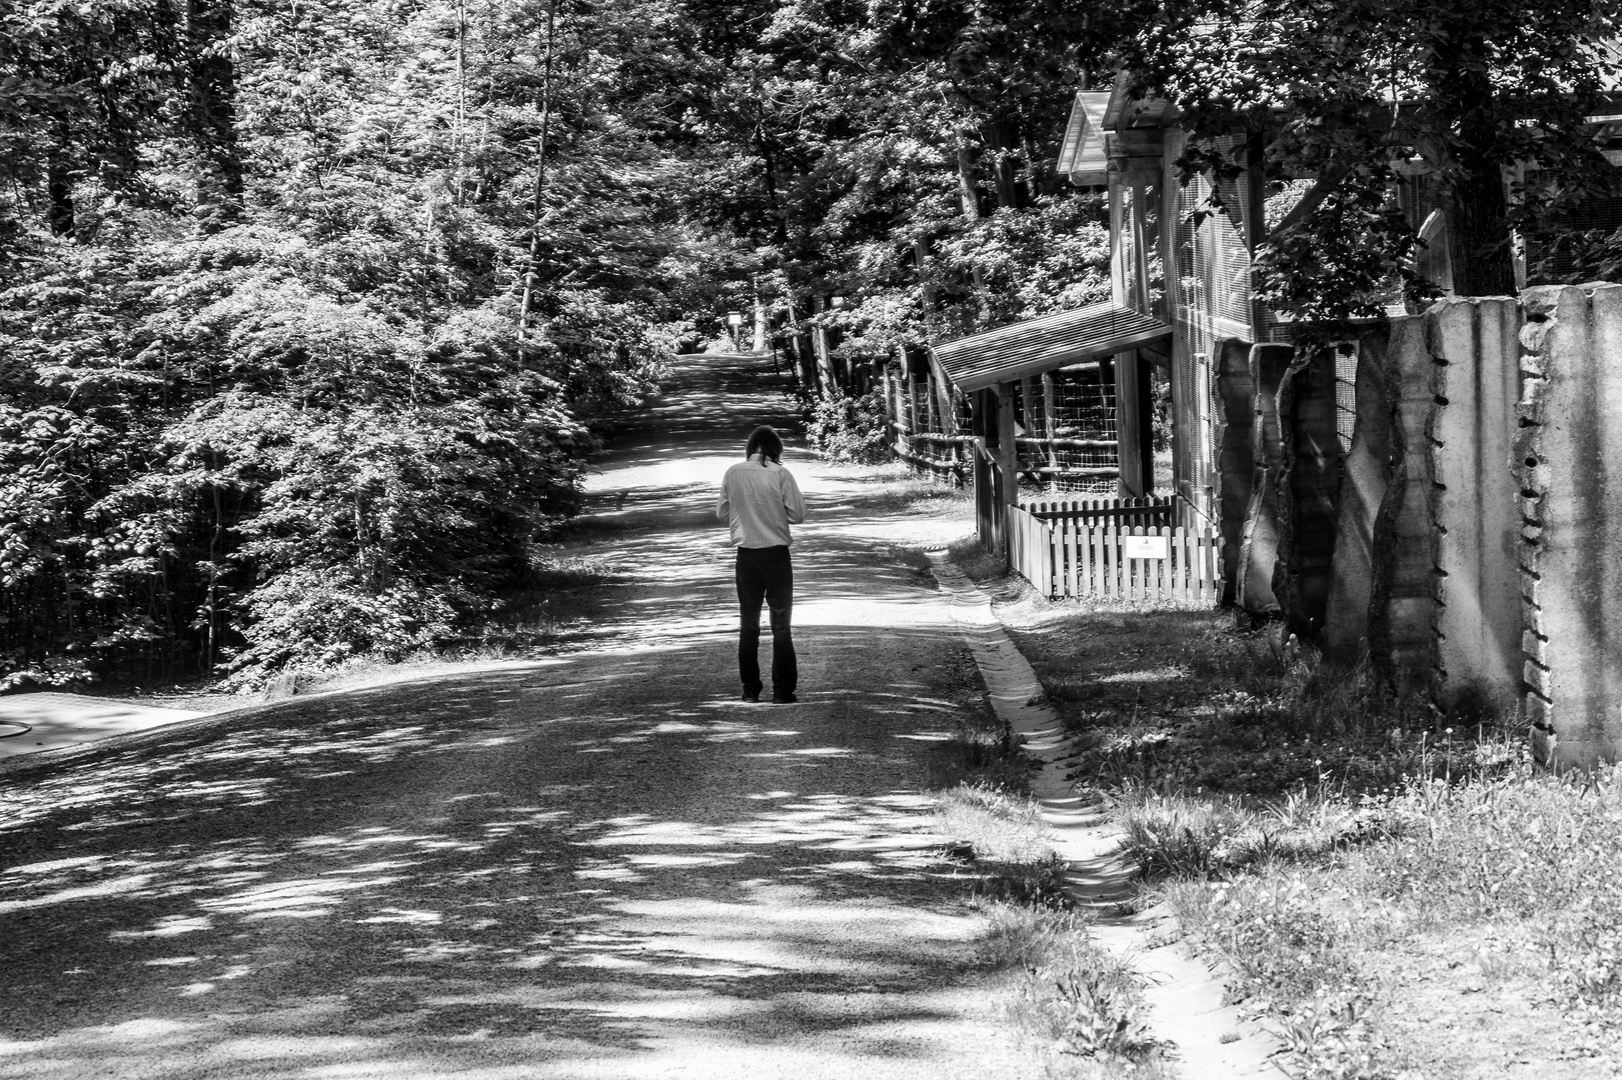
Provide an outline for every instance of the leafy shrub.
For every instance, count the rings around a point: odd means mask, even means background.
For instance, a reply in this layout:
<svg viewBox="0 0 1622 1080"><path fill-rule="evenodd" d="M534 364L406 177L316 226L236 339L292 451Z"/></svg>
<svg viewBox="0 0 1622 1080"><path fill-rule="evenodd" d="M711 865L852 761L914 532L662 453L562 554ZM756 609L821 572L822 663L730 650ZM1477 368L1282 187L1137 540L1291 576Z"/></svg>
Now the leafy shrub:
<svg viewBox="0 0 1622 1080"><path fill-rule="evenodd" d="M582 460L596 445L581 415L633 400L647 390L663 356L639 307L583 289L538 298L535 333L520 341L511 299L502 295L419 318L401 312L383 264L399 252L377 237L316 242L288 228L263 223L57 253L53 272L0 295L0 334L26 310L28 335L13 337L0 380L0 685L81 680L139 664L158 678L229 671L238 686L258 686L280 666L321 669L364 653L387 658L443 643L487 612L499 588L523 582L528 543L575 509Z"/></svg>
<svg viewBox="0 0 1622 1080"><path fill-rule="evenodd" d="M830 462L872 465L889 459L888 429L882 389L876 388L865 394L852 396L838 389L811 400L807 409L806 432L808 441L813 450Z"/></svg>

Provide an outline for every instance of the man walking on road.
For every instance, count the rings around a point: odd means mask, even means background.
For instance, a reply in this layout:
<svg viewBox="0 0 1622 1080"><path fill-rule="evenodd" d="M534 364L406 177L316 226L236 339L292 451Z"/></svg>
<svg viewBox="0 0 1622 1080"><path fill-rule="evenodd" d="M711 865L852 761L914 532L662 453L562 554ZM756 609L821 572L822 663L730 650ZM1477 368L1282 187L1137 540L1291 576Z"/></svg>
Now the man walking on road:
<svg viewBox="0 0 1622 1080"><path fill-rule="evenodd" d="M739 665L744 701L758 702L763 687L758 657L762 601L769 608L772 639L772 700L775 704L796 702L797 662L791 635L791 617L793 578L789 547L791 540L789 526L803 522L806 513L803 497L791 473L781 465L782 440L770 425L755 428L746 445L746 461L730 467L723 478L716 516L730 526L731 542L737 548L736 583L740 609Z"/></svg>

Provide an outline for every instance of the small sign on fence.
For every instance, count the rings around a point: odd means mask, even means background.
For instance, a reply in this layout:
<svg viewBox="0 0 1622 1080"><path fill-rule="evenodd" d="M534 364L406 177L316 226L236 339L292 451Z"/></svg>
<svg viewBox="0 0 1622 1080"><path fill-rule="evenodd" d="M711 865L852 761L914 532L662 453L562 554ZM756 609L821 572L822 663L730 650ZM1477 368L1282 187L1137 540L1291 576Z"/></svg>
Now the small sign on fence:
<svg viewBox="0 0 1622 1080"><path fill-rule="evenodd" d="M1170 557L1169 538L1164 536L1144 536L1122 535L1121 540L1123 555L1130 559L1166 559Z"/></svg>

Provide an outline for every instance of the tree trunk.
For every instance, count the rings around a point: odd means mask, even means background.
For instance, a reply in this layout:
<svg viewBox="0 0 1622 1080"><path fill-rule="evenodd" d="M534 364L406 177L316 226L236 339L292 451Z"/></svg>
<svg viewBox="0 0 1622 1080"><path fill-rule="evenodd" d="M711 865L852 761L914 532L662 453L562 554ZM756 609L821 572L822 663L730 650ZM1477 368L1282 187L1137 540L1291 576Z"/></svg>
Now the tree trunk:
<svg viewBox="0 0 1622 1080"><path fill-rule="evenodd" d="M961 211L970 226L983 216L976 180L974 155L971 148L973 136L972 130L965 126L957 128L956 151L958 170L959 194ZM980 319L983 323L989 319L990 310L984 274L978 264L971 267L971 277Z"/></svg>
<svg viewBox="0 0 1622 1080"><path fill-rule="evenodd" d="M71 178L66 163L59 158L53 157L48 166L47 188L50 203L49 220L52 234L71 238L75 236L76 220Z"/></svg>
<svg viewBox="0 0 1622 1080"><path fill-rule="evenodd" d="M781 204L775 159L772 150L771 143L762 125L756 125L756 144L760 154L763 167L763 177L768 203L772 210L774 222L774 242L780 247L786 247L788 243L785 215Z"/></svg>
<svg viewBox="0 0 1622 1080"><path fill-rule="evenodd" d="M539 282L538 268L540 235L543 214L546 177L546 157L552 102L557 0L552 0L548 7L544 64L541 126L537 142L530 243L524 277L517 331L521 355L527 334L535 289Z"/></svg>
<svg viewBox="0 0 1622 1080"><path fill-rule="evenodd" d="M1021 124L1021 144L1025 160L1026 189L1029 201L1026 205L1035 205L1040 193L1037 159L1029 132L1029 124Z"/></svg>
<svg viewBox="0 0 1622 1080"><path fill-rule="evenodd" d="M1456 139L1450 162L1461 174L1443 189L1448 219L1447 244L1452 267L1454 292L1461 296L1515 295L1516 291L1508 208L1497 150L1492 87L1487 73L1485 41L1478 35L1461 30L1443 37L1435 55L1439 72L1435 96L1441 121L1452 129Z"/></svg>
<svg viewBox="0 0 1622 1080"><path fill-rule="evenodd" d="M458 0L457 10L456 65L457 91L457 105L453 139L455 166L454 203L459 207L465 205L467 82L467 64L466 47L468 27L466 0Z"/></svg>
<svg viewBox="0 0 1622 1080"><path fill-rule="evenodd" d="M189 57L188 80L191 103L191 124L199 146L225 199L222 216L236 217L244 191L244 171L235 125L235 70L227 45L232 29L232 7L223 0L188 0L186 9Z"/></svg>
<svg viewBox="0 0 1622 1080"><path fill-rule="evenodd" d="M963 216L971 222L978 220L983 216L981 209L972 144L974 136L972 130L965 126L957 128L956 152L960 206Z"/></svg>
<svg viewBox="0 0 1622 1080"><path fill-rule="evenodd" d="M1018 120L1001 119L986 123L982 128L985 144L993 150L994 156L991 173L997 204L1000 208L1018 208L1024 205L1024 192L1017 180L1017 171L1014 157L1021 145Z"/></svg>

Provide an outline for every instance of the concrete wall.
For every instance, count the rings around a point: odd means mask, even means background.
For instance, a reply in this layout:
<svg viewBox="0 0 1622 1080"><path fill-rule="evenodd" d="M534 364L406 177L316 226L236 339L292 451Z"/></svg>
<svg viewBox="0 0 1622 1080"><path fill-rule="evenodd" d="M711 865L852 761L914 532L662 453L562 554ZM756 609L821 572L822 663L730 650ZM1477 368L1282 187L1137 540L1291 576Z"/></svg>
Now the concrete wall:
<svg viewBox="0 0 1622 1080"><path fill-rule="evenodd" d="M1388 341L1388 361L1396 389L1393 431L1393 458L1387 491L1374 526L1375 560L1383 568L1372 588L1368 638L1371 663L1400 692L1428 691L1434 671L1435 539L1431 507L1432 479L1425 444L1434 401L1431 386L1433 361L1426 347L1422 318L1393 320Z"/></svg>
<svg viewBox="0 0 1622 1080"><path fill-rule="evenodd" d="M1400 446L1394 442L1398 385L1387 351L1387 334L1384 330L1364 335L1359 342L1355 387L1356 422L1350 451L1344 459L1332 573L1321 646L1326 659L1347 666L1360 660L1368 649L1369 616L1376 576L1383 576L1390 552L1375 553L1375 525L1389 486L1394 462L1400 461Z"/></svg>
<svg viewBox="0 0 1622 1080"><path fill-rule="evenodd" d="M1322 641L1330 658L1349 662L1364 653L1396 690L1432 694L1441 706L1523 707L1534 728L1534 751L1547 764L1568 769L1622 758L1622 285L1530 289L1522 298L1448 299L1421 316L1398 319L1359 342L1356 431L1336 501L1332 366L1294 361L1290 346L1255 346L1244 363L1224 355L1217 392L1226 427L1221 438L1225 529L1234 529L1228 497L1244 490L1242 469L1251 476L1236 567L1237 601L1254 615L1283 611L1296 630L1313 630L1314 604L1322 604ZM1254 405L1248 457L1238 443L1246 378ZM1332 568L1322 592L1324 541L1333 536Z"/></svg>
<svg viewBox="0 0 1622 1080"><path fill-rule="evenodd" d="M1250 365L1250 342L1228 338L1218 345L1214 387L1215 443L1218 523L1222 538L1224 603L1235 603L1245 523L1256 477L1255 423L1257 414L1255 387Z"/></svg>
<svg viewBox="0 0 1622 1080"><path fill-rule="evenodd" d="M1268 616L1280 611L1273 585L1279 538L1278 480L1283 470L1283 452L1278 421L1278 393L1294 354L1292 346L1267 344L1252 346L1248 368L1253 382L1252 463L1253 473L1250 498L1243 525L1236 577L1236 603L1253 616Z"/></svg>
<svg viewBox="0 0 1622 1080"><path fill-rule="evenodd" d="M1434 405L1428 436L1436 559L1436 699L1444 709L1471 703L1513 711L1521 686L1521 617L1517 546L1520 529L1519 485L1511 461L1519 395L1521 304L1510 298L1452 299L1437 304L1425 315L1427 348L1431 356Z"/></svg>
<svg viewBox="0 0 1622 1080"><path fill-rule="evenodd" d="M1582 767L1622 755L1622 481L1622 285L1535 288L1524 294L1527 322L1521 335L1523 388L1514 447L1525 521L1519 548L1524 605L1525 707L1534 729L1534 749L1541 760L1557 767Z"/></svg>
<svg viewBox="0 0 1622 1080"><path fill-rule="evenodd" d="M1393 319L1386 332L1365 334L1359 343L1356 430L1338 516L1333 580L1322 642L1329 658L1348 663L1364 650L1377 671L1397 691L1428 693L1443 707L1471 704L1513 711L1519 692L1519 594L1514 546L1519 526L1517 483L1510 466L1517 392L1520 313L1515 300L1502 298L1446 300L1422 316Z"/></svg>
<svg viewBox="0 0 1622 1080"><path fill-rule="evenodd" d="M1340 450L1337 433L1335 352L1323 347L1292 360L1279 386L1277 402L1280 466L1277 477L1278 541L1272 588L1289 630L1304 639L1316 639L1323 629L1337 531L1336 508L1341 476Z"/></svg>

